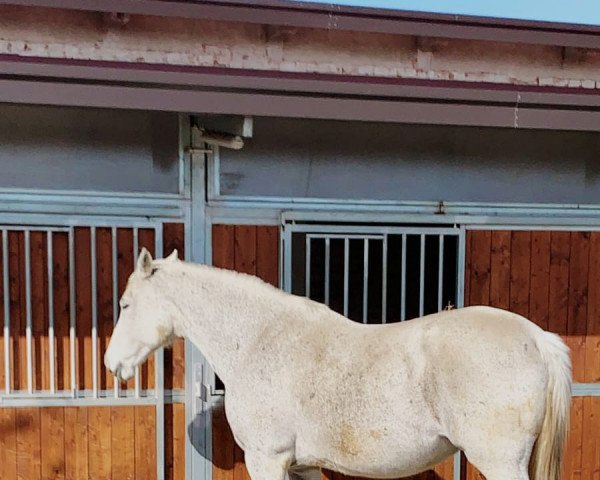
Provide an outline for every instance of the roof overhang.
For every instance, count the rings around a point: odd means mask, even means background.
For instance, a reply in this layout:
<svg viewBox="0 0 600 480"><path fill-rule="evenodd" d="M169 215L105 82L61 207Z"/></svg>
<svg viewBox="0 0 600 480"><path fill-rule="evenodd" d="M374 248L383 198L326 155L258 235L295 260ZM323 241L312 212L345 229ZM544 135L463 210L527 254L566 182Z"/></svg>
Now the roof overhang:
<svg viewBox="0 0 600 480"><path fill-rule="evenodd" d="M4 4L149 15L229 21L287 26L422 36L549 45L586 48L600 48L600 26L580 25L436 14L299 2L291 2L283 0L256 0L251 3L237 0L193 1L169 0L0 0L0 4Z"/></svg>
<svg viewBox="0 0 600 480"><path fill-rule="evenodd" d="M532 87L463 82L390 79L313 74L300 74L219 68L179 67L162 65L41 59L13 56L0 56L0 102L13 103L171 111L175 112L253 115L384 122L460 125L593 131L600 131L600 99L595 90L566 88Z"/></svg>

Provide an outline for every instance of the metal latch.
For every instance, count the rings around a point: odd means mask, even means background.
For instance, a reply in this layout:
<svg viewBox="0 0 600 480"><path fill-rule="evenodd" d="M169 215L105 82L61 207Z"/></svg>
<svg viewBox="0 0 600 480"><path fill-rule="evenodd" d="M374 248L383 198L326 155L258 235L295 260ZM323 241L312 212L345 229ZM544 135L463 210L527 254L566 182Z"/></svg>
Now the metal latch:
<svg viewBox="0 0 600 480"><path fill-rule="evenodd" d="M204 382L204 366L201 362L195 365L194 390L194 399L195 409L197 413L203 410L203 403L207 403L209 400L209 390L208 386Z"/></svg>

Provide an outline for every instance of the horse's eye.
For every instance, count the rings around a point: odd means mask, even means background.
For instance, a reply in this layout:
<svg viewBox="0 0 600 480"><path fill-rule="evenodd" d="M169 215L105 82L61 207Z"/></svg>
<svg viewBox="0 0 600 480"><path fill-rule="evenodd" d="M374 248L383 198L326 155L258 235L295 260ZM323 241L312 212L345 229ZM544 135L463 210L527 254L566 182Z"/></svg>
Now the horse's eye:
<svg viewBox="0 0 600 480"><path fill-rule="evenodd" d="M127 309L129 306L128 304L124 304L126 305L122 305L121 308L123 310Z"/></svg>

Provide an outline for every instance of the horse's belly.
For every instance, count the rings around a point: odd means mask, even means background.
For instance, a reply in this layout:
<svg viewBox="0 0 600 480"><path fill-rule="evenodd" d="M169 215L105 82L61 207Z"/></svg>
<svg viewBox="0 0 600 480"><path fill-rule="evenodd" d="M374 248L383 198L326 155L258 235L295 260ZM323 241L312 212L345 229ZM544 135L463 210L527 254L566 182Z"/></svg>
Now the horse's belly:
<svg viewBox="0 0 600 480"><path fill-rule="evenodd" d="M296 446L296 458L298 464L321 467L349 475L373 478L396 478L412 475L421 472L438 463L456 451L455 447L443 437L431 434L419 434L405 440L398 438L380 438L375 430L360 436L349 430L342 431L339 438L333 438L330 442L312 443L302 444L301 439Z"/></svg>

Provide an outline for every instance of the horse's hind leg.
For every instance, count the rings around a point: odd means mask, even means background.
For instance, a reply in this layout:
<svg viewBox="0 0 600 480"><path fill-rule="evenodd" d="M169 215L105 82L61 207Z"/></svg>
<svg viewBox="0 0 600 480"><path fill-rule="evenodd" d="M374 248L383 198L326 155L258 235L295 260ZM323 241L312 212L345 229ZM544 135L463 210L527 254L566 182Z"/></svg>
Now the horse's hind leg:
<svg viewBox="0 0 600 480"><path fill-rule="evenodd" d="M530 480L527 469L521 466L512 464L510 465L504 464L494 466L490 465L485 465L480 468L481 473L485 476L486 480Z"/></svg>
<svg viewBox="0 0 600 480"><path fill-rule="evenodd" d="M465 453L469 461L484 475L487 480L530 480L528 470L533 444L533 439L525 439L518 441L514 440L500 441L497 439L486 444L481 444L475 449L465 449Z"/></svg>
<svg viewBox="0 0 600 480"><path fill-rule="evenodd" d="M267 455L259 452L246 450L245 453L246 466L252 480L284 480L292 457L292 452L275 453L272 455Z"/></svg>

